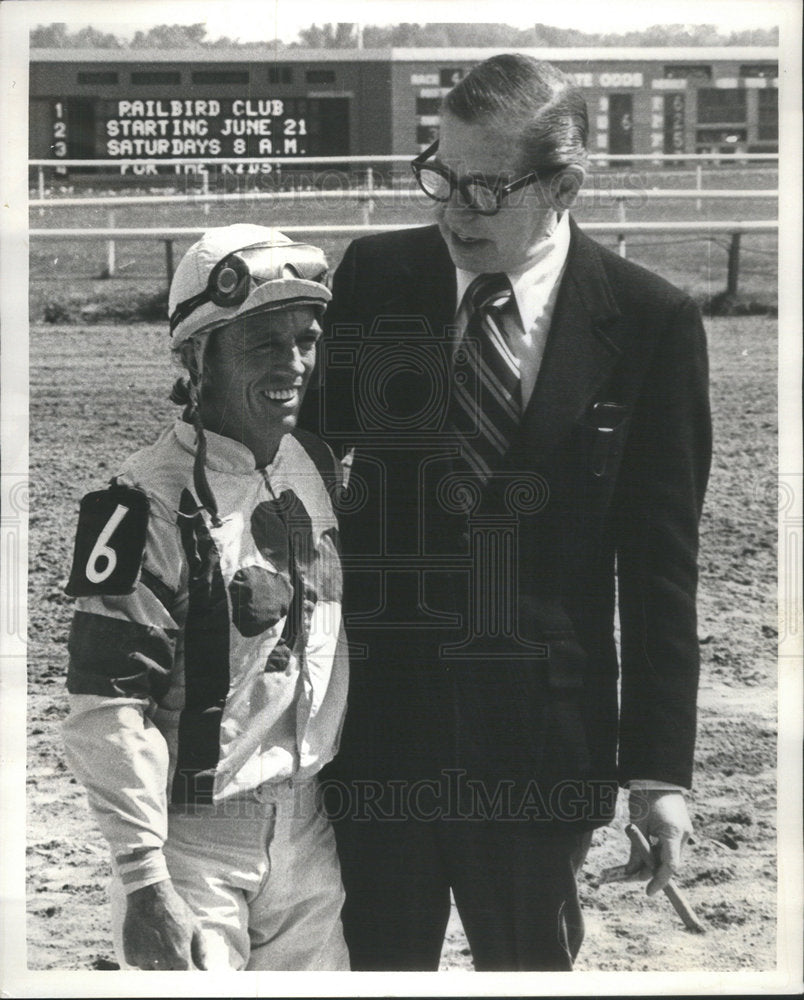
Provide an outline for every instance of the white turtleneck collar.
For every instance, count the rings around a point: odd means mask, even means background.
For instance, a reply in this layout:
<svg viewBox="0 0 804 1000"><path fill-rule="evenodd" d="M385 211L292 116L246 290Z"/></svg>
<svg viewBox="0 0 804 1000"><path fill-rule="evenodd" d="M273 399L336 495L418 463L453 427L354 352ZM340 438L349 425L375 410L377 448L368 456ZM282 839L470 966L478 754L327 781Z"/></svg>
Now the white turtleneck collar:
<svg viewBox="0 0 804 1000"><path fill-rule="evenodd" d="M206 466L216 472L232 474L251 474L257 472L255 459L251 450L240 442L205 429L205 436L207 444ZM174 432L181 447L192 455L196 454L196 432L194 426L178 417L174 425ZM288 434L281 439L279 448L273 460L266 468L269 473L278 466L281 460L281 453L286 449Z"/></svg>

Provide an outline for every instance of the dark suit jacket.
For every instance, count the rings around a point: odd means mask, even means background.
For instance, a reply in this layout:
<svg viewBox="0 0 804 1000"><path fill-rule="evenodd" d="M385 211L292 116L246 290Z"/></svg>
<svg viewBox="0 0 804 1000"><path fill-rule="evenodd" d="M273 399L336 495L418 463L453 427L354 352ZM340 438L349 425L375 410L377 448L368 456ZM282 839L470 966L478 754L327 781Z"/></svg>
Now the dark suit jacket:
<svg viewBox="0 0 804 1000"><path fill-rule="evenodd" d="M337 271L315 378L301 417L337 449L356 448L349 491L341 502L342 544L347 575L346 622L352 654L350 705L340 762L341 775L423 777L451 767L488 784L513 781L519 789L536 777L543 788L582 779L584 803L598 794L593 823L609 820L616 783L644 777L689 786L692 772L698 672L696 623L697 531L711 455L706 340L698 309L689 297L660 278L595 244L572 223L570 251L538 380L503 469L479 497L471 490L471 515L461 505L451 443L445 427L456 289L454 268L436 226L370 236L351 243ZM620 648L615 644L615 592L620 605Z"/></svg>

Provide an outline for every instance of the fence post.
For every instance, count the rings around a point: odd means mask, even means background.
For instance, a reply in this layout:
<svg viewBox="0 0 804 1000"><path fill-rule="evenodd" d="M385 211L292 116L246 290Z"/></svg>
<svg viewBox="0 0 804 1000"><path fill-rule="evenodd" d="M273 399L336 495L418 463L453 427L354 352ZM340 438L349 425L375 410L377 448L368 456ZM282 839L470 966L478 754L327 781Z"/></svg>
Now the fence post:
<svg viewBox="0 0 804 1000"><path fill-rule="evenodd" d="M114 277L116 265L116 249L114 240L110 239L107 243L107 261L105 273L105 277L110 278ZM110 210L108 214L108 227L113 230L115 226L115 215L114 210Z"/></svg>
<svg viewBox="0 0 804 1000"><path fill-rule="evenodd" d="M45 196L45 191L44 170L41 164L38 168L38 195L40 200L44 200ZM38 215L42 216L46 213L44 207L40 207Z"/></svg>
<svg viewBox="0 0 804 1000"><path fill-rule="evenodd" d="M701 161L696 162L696 190L702 190L703 168ZM696 200L696 211L700 213L701 207L701 201L700 198Z"/></svg>
<svg viewBox="0 0 804 1000"><path fill-rule="evenodd" d="M373 187L373 169L369 166L366 173L366 178L365 195L361 196L362 206L362 220L364 225L370 225L374 205L372 197Z"/></svg>
<svg viewBox="0 0 804 1000"><path fill-rule="evenodd" d="M202 164L202 192L204 196L209 196L209 175L207 167L207 164ZM203 207L204 215L208 216L210 212L210 206L208 201L205 201Z"/></svg>
<svg viewBox="0 0 804 1000"><path fill-rule="evenodd" d="M173 243L172 239L167 239L165 242L165 255L168 287L170 287L174 273L173 258Z"/></svg>
<svg viewBox="0 0 804 1000"><path fill-rule="evenodd" d="M620 256L625 258L627 253L626 246L626 241L625 232L618 233L618 251ZM618 213L619 221L624 222L626 221L626 217L625 198L620 196L617 200L618 204Z"/></svg>
<svg viewBox="0 0 804 1000"><path fill-rule="evenodd" d="M741 235L740 231L732 233L728 256L727 289L727 294L732 297L737 295L739 275L739 266Z"/></svg>

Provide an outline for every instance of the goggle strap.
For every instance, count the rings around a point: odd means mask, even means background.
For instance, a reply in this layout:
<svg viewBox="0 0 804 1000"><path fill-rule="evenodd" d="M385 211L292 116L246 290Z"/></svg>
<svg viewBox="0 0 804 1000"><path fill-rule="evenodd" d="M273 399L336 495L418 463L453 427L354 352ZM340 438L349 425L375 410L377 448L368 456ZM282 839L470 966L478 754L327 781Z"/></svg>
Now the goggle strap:
<svg viewBox="0 0 804 1000"><path fill-rule="evenodd" d="M178 304L170 318L169 324L171 332L200 306L211 299L209 288L206 288L201 292Z"/></svg>
<svg viewBox="0 0 804 1000"><path fill-rule="evenodd" d="M212 301L207 291L177 305L170 320L170 328L171 334L176 327L196 309L206 301ZM308 304L314 307L319 307L323 310L327 304L322 300L312 296L297 296L292 298L283 299L277 304L284 308L292 307L297 304ZM239 315L247 315L248 311Z"/></svg>

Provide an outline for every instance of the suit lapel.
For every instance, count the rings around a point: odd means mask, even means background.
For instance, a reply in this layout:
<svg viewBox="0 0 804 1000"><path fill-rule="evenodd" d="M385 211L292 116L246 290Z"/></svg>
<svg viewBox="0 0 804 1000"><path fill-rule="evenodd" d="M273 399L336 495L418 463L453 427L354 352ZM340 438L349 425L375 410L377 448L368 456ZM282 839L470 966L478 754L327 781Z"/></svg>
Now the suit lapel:
<svg viewBox="0 0 804 1000"><path fill-rule="evenodd" d="M620 355L617 318L619 314L595 243L583 235L571 219L571 240L567 263L559 292L543 359L535 387L523 417L519 435L509 454L509 463L525 460L530 464L538 464L565 439L573 424L583 413L595 391L603 382Z"/></svg>
<svg viewBox="0 0 804 1000"><path fill-rule="evenodd" d="M406 261L399 261L398 291L382 305L383 310L390 314L409 316L424 316L434 337L443 338L445 328L454 323L456 288L456 274L446 246L437 227L433 226L421 231L421 237L414 249L414 255Z"/></svg>
<svg viewBox="0 0 804 1000"><path fill-rule="evenodd" d="M455 318L457 285L456 272L447 248L439 231L435 228L433 243L427 255L427 264L420 287L422 310L428 319L433 335L441 339L445 334L445 328L453 326Z"/></svg>

